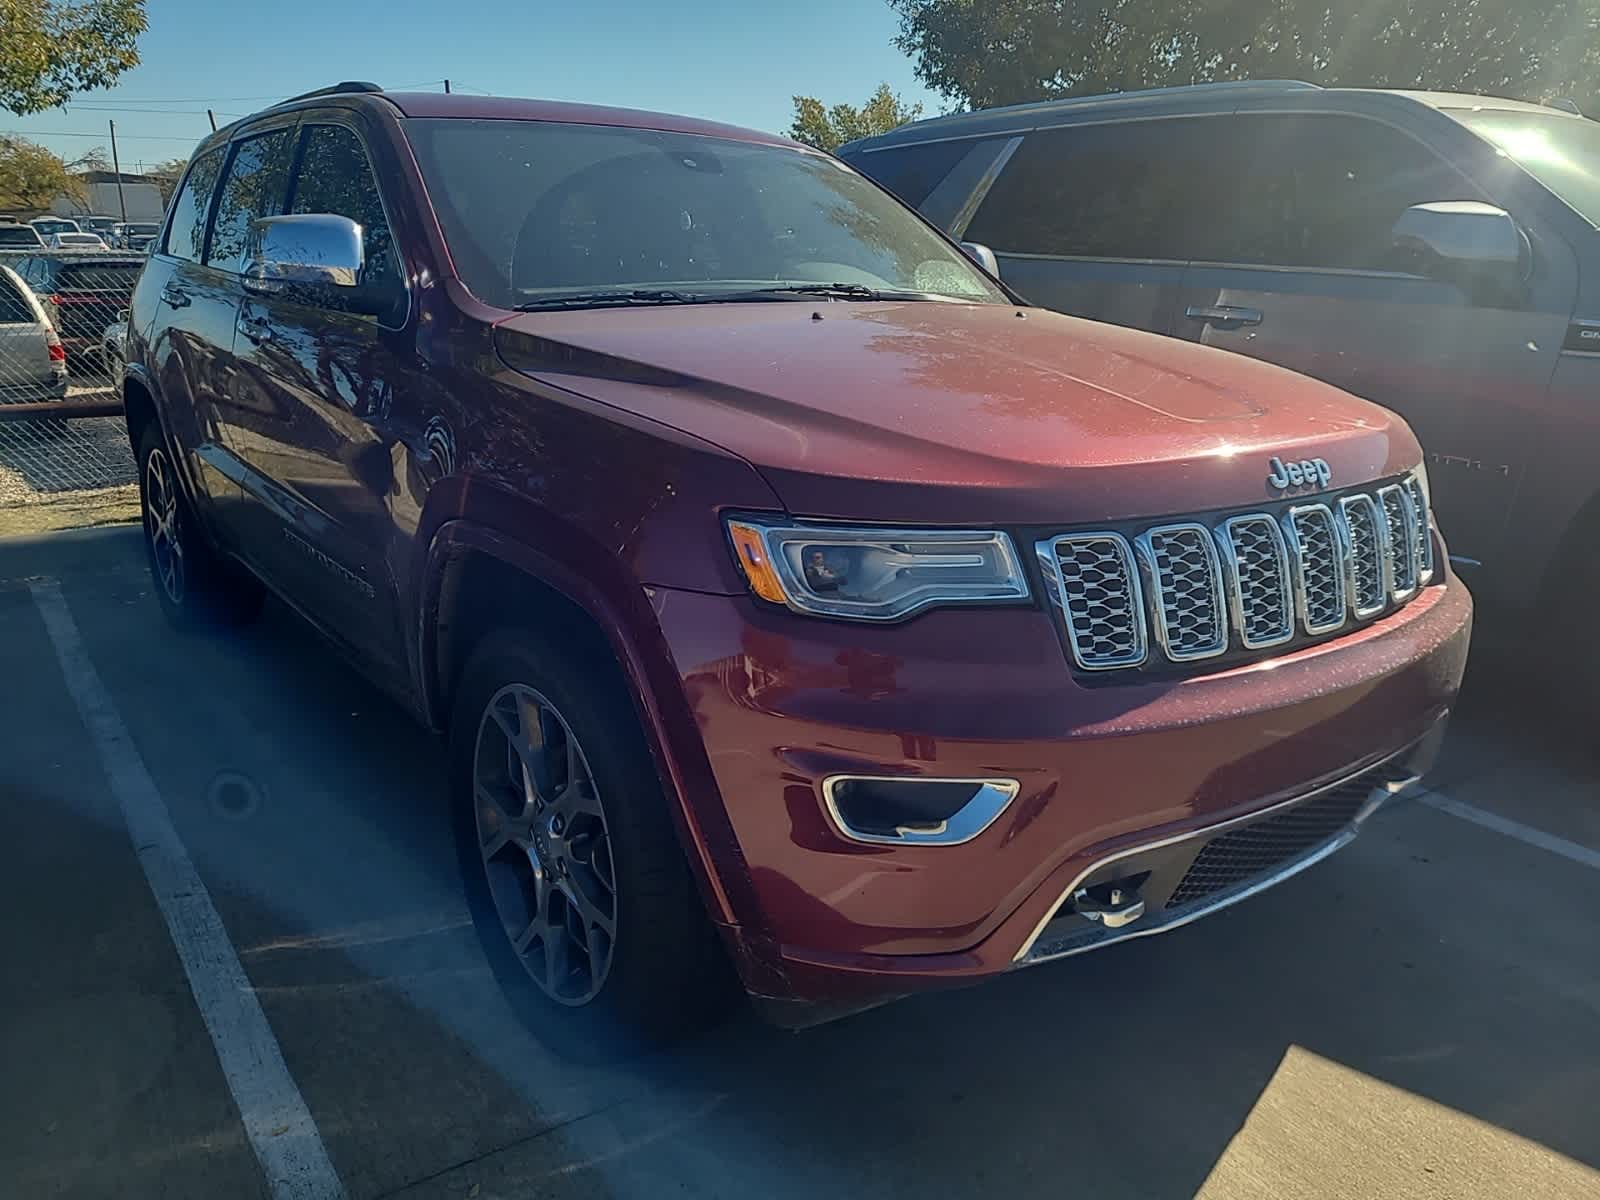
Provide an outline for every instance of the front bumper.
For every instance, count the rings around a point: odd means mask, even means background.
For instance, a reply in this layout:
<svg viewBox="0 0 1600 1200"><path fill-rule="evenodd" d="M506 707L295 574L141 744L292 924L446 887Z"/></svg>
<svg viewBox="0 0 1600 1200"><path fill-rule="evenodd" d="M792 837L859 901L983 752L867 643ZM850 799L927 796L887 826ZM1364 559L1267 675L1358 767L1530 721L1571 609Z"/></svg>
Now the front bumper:
<svg viewBox="0 0 1600 1200"><path fill-rule="evenodd" d="M899 626L870 628L793 616L740 597L655 590L657 615L715 779L720 802L738 849L716 855L715 870L752 901L729 934L748 987L767 998L846 1006L929 987L954 985L1186 922L1277 881L1258 872L1168 905L1200 850L1220 832L1246 828L1359 778L1383 792L1426 765L1459 685L1470 635L1471 599L1459 582L1446 577L1400 610L1342 638L1206 675L1083 681L1071 675L1049 614L1028 608L935 611ZM958 845L866 844L845 835L823 798L823 781L839 775L1016 780L1018 793L993 822ZM1119 863L1143 875L1147 917L1116 928L1075 915L1067 901ZM1324 836L1273 863L1269 874L1286 877L1342 845L1375 806L1365 794Z"/></svg>

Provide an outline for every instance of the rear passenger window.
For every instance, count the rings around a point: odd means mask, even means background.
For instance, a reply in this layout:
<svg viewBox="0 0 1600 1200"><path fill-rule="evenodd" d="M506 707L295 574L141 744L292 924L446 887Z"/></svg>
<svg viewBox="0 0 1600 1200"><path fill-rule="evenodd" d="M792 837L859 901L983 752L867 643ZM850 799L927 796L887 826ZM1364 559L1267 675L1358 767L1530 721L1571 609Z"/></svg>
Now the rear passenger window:
<svg viewBox="0 0 1600 1200"><path fill-rule="evenodd" d="M343 126L320 125L307 127L291 205L291 213L319 213L339 215L355 221L363 227L365 263L361 283L401 291L401 275L382 201L368 157L357 135Z"/></svg>
<svg viewBox="0 0 1600 1200"><path fill-rule="evenodd" d="M234 273L241 272L250 223L256 218L281 213L287 189L291 129L280 129L237 143L218 202L206 262Z"/></svg>
<svg viewBox="0 0 1600 1200"><path fill-rule="evenodd" d="M932 142L850 155L845 160L853 167L883 185L913 207L918 207L977 142L969 140Z"/></svg>
<svg viewBox="0 0 1600 1200"><path fill-rule="evenodd" d="M37 319L31 307L16 285L6 275L0 275L0 324L33 324Z"/></svg>
<svg viewBox="0 0 1600 1200"><path fill-rule="evenodd" d="M1002 252L1092 258L1187 260L1192 248L1186 230L1208 204L1204 181L1211 176L1206 147L1216 136L1217 121L1207 117L1061 128L1028 134L967 228L965 237Z"/></svg>
<svg viewBox="0 0 1600 1200"><path fill-rule="evenodd" d="M1411 266L1391 249L1391 226L1407 207L1421 203L1482 198L1458 172L1413 138L1375 121L1332 115L1243 115L1228 120L1229 144L1218 177L1242 181L1235 195L1217 209L1216 244L1206 256L1213 261L1295 267L1401 271Z"/></svg>
<svg viewBox="0 0 1600 1200"><path fill-rule="evenodd" d="M192 164L185 178L182 189L173 204L173 212L166 243L166 252L178 258L199 262L204 251L207 220L211 200L223 162L224 147L218 147L197 158Z"/></svg>

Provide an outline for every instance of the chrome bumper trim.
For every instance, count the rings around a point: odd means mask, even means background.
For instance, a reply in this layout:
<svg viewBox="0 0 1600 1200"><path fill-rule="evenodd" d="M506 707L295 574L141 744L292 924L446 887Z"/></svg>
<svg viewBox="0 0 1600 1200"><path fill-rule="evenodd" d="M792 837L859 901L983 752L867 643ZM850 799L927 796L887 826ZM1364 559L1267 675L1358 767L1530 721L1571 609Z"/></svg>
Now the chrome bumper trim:
<svg viewBox="0 0 1600 1200"><path fill-rule="evenodd" d="M1207 841L1229 830L1254 823L1309 802L1387 765L1405 763L1434 733L1394 754L1317 788L1235 818L1122 850L1092 862L1066 887L1014 956L1014 966L1030 966L1091 951L1118 942L1173 930L1257 894L1315 865L1352 841L1365 823L1385 802L1419 784L1423 771L1407 769L1404 774L1377 783L1350 823L1332 837L1266 873L1214 893L1186 907L1123 926L1085 944L1072 944L1053 950L1049 943L1039 945L1049 924L1089 878L1114 863L1192 840Z"/></svg>

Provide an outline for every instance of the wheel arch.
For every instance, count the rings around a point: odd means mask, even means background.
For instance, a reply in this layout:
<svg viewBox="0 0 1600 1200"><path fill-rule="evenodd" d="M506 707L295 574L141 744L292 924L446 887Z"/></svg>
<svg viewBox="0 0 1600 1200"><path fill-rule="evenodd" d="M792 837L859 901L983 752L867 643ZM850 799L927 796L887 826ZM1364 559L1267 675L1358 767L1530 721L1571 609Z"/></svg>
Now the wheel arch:
<svg viewBox="0 0 1600 1200"><path fill-rule="evenodd" d="M437 730L446 728L460 670L477 639L497 625L514 623L557 629L561 637L588 646L614 669L639 719L671 808L674 825L712 920L721 926L750 925L760 919L747 871L673 662L661 636L643 584L629 589L603 589L591 575L500 530L464 518L442 522L431 539L423 567L416 638L422 698L429 721Z"/></svg>

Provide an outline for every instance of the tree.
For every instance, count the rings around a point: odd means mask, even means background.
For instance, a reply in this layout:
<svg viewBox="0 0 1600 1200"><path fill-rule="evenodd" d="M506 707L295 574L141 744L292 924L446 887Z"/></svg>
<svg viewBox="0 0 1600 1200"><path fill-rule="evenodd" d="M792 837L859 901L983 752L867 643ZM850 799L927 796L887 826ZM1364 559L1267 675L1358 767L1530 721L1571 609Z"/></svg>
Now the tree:
<svg viewBox="0 0 1600 1200"><path fill-rule="evenodd" d="M39 210L47 209L56 197L64 194L81 200L85 195L81 180L72 175L61 158L38 144L13 136L0 136L0 209Z"/></svg>
<svg viewBox="0 0 1600 1200"><path fill-rule="evenodd" d="M20 115L63 105L77 92L110 86L124 72L140 63L136 42L147 26L143 0L0 0L0 107Z"/></svg>
<svg viewBox="0 0 1600 1200"><path fill-rule="evenodd" d="M180 157L164 161L146 169L144 174L156 183L162 195L164 201L169 201L188 163L187 158Z"/></svg>
<svg viewBox="0 0 1600 1200"><path fill-rule="evenodd" d="M79 156L66 164L69 171L78 174L90 171L98 171L109 172L113 170L112 162L104 147L96 146L89 149Z"/></svg>
<svg viewBox="0 0 1600 1200"><path fill-rule="evenodd" d="M825 108L819 100L809 96L793 96L794 115L789 134L795 140L829 152L848 141L885 132L918 117L923 109L920 104L907 106L884 82L861 108L842 103Z"/></svg>
<svg viewBox="0 0 1600 1200"><path fill-rule="evenodd" d="M1322 84L1456 90L1538 99L1567 94L1583 105L1600 91L1600 56L1591 50L1600 31L1600 0L1098 0L888 0L901 21L896 45L915 58L917 75L931 89L973 107L1146 87L1253 78L1294 78Z"/></svg>

